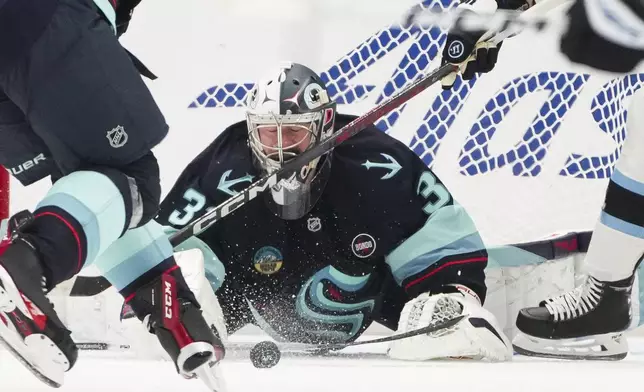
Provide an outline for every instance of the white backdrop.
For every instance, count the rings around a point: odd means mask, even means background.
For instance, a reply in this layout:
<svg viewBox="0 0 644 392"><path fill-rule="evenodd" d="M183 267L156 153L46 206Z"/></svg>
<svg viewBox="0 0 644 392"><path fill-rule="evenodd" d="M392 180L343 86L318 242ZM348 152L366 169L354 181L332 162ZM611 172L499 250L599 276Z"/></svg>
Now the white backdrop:
<svg viewBox="0 0 644 392"><path fill-rule="evenodd" d="M467 88L461 87L455 94L439 96L440 86L430 88L408 104L388 129L389 133L412 146L434 169L464 206L469 209L488 243L493 244L532 240L553 232L591 228L599 212L606 183L606 169L611 166L610 156L618 146L615 138L600 129L598 121L617 118L611 129L619 134L619 109L629 101L602 95L603 86L617 76L593 73L572 65L556 52L557 35L554 29L544 34L529 32L505 42L496 71L480 78L466 97ZM342 88L342 76L332 71L343 67L361 71L347 80L341 98L352 103L340 105L340 111L359 114L374 105L383 91L391 90L386 83L402 74L413 77L418 68L425 72L439 63L435 53L438 35L433 32L404 32L387 26L396 22L417 0L192 0L188 1L144 1L135 13L131 28L122 40L123 44L148 65L160 78L149 85L170 126L170 134L155 150L161 165L164 195L184 166L225 127L243 118L242 108L208 106L224 106L211 90L211 100L202 100L194 107L189 107L204 91L217 85L252 83L268 67L286 59L303 63L330 78L332 86ZM32 208L49 186L44 181L26 190L13 181L11 209ZM589 160L590 165L576 174L566 165L571 154L605 158ZM352 100L350 92L359 92L359 85L370 85L370 92ZM591 108L598 93L600 107L606 110L593 117ZM448 120L431 120L432 113L447 113ZM427 135L422 123L437 125ZM357 48L357 55L342 58ZM431 63L420 59L424 52ZM488 130L489 120L497 125ZM392 46L391 37L399 39Z"/></svg>

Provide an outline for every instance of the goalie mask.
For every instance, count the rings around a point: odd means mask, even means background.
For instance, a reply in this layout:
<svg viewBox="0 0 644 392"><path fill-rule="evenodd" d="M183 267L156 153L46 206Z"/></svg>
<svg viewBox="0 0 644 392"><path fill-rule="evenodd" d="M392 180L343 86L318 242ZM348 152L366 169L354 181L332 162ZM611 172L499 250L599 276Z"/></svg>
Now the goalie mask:
<svg viewBox="0 0 644 392"><path fill-rule="evenodd" d="M325 86L320 77L310 69L300 64L288 63L275 70L266 78L260 81L248 95L246 112L249 141L255 163L264 176L278 170L287 162L303 152L312 148L327 138L333 133L336 103L330 100ZM327 153L295 171L287 179L283 179L266 193L267 204L271 210L283 219L298 219L307 214L320 197L329 174L331 162L330 154Z"/></svg>

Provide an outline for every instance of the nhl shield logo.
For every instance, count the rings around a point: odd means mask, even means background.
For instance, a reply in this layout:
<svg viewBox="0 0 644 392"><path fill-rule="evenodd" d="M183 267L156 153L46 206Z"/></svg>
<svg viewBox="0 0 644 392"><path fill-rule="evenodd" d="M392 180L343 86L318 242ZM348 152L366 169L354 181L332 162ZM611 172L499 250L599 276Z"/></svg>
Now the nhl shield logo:
<svg viewBox="0 0 644 392"><path fill-rule="evenodd" d="M106 136L110 144L114 148L119 148L123 146L127 143L128 139L128 135L125 131L123 126L120 125L107 132Z"/></svg>
<svg viewBox="0 0 644 392"><path fill-rule="evenodd" d="M321 228L321 222L320 218L316 217L310 217L312 218L308 218L307 223L308 230L312 232L316 232L320 230Z"/></svg>

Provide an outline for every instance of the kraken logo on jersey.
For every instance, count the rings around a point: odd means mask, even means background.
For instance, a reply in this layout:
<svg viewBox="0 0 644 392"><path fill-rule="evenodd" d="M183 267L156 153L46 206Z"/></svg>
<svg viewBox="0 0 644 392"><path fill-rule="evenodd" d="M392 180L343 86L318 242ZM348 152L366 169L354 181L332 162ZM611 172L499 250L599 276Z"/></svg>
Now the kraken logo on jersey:
<svg viewBox="0 0 644 392"><path fill-rule="evenodd" d="M306 331L321 338L341 342L351 339L361 330L366 316L374 310L375 301L372 299L356 303L336 302L346 300L345 296L338 289L351 295L364 288L369 279L370 275L358 277L346 275L330 265L314 274L306 283L298 293L296 303L296 311L300 317L313 322L329 325L329 329L319 329ZM336 330L339 325L351 325L351 330L347 332Z"/></svg>
<svg viewBox="0 0 644 392"><path fill-rule="evenodd" d="M279 250L271 246L264 246L258 250L255 254L253 258L253 262L255 269L259 272L263 274L269 275L273 274L277 272L281 269L283 262L283 256Z"/></svg>

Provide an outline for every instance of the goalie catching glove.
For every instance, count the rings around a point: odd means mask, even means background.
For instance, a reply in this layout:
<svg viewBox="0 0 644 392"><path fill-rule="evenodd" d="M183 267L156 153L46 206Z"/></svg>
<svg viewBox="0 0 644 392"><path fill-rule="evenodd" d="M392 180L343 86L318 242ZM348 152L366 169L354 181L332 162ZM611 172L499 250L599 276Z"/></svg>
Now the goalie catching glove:
<svg viewBox="0 0 644 392"><path fill-rule="evenodd" d="M466 287L461 285L449 285L444 287L444 292L435 294L425 293L406 303L401 315L397 333L403 333L450 320L461 315L467 316L452 327L432 333L414 336L409 338L397 340L390 344L388 355L394 359L419 361L423 360L453 358L464 358L493 361L505 361L511 359L513 353L511 343L500 328L494 315L482 307L478 297Z"/></svg>
<svg viewBox="0 0 644 392"><path fill-rule="evenodd" d="M448 33L442 55L442 64L451 63L459 66L459 72L464 80L471 80L478 73L486 73L491 71L495 66L502 43L494 44L485 41L479 42L480 38L485 34L485 30L466 31L458 22ZM463 15L472 14L490 14L499 9L511 10L526 9L532 4L532 0L496 0L463 0L458 8L463 10ZM440 81L444 90L451 89L456 80L456 73L452 73Z"/></svg>

